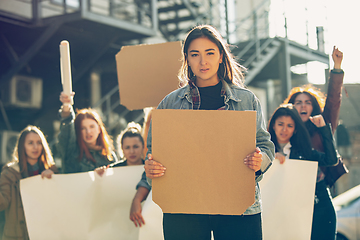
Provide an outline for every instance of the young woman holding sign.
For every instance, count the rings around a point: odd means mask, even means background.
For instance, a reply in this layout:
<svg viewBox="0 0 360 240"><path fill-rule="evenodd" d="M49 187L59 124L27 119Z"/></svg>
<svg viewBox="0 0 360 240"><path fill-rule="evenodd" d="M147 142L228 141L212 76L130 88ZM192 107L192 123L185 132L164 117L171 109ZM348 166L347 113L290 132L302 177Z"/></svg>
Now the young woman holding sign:
<svg viewBox="0 0 360 240"><path fill-rule="evenodd" d="M77 111L76 116L71 105L71 97L63 92L60 94L60 100L63 104L60 110L61 119L60 132L58 138L57 148L63 159L63 167L65 173L73 173L91 171L99 167L108 165L110 163L117 160L117 157L114 151L113 142L111 138L108 134L102 121L99 115L95 110L90 108L86 109L81 109Z"/></svg>
<svg viewBox="0 0 360 240"><path fill-rule="evenodd" d="M41 174L42 178L51 178L52 174L56 173L57 169L54 163L51 151L43 133L36 126L29 126L21 131L13 153L13 160L4 166L1 173L0 182L0 211L5 211L5 224L2 238L3 240L16 239L29 239L19 187L19 181L25 178Z"/></svg>
<svg viewBox="0 0 360 240"><path fill-rule="evenodd" d="M260 180L263 174L269 167L274 156L274 146L266 129L259 100L252 92L244 88L242 81L243 77L241 66L234 60L225 41L214 27L206 25L196 27L189 32L183 44L183 61L179 76L182 87L166 96L159 105L158 109L228 110L237 111L251 110L256 112L256 149L241 161L256 173L256 182ZM257 183L256 185L255 203L247 209L243 215L167 214L163 215L163 232L166 240L181 239L209 239L213 230L215 239L262 239L260 190ZM150 179L164 176L166 168L152 157L152 137L150 128L147 142L148 154L145 163L146 176ZM224 138L218 141L226 141Z"/></svg>
<svg viewBox="0 0 360 240"><path fill-rule="evenodd" d="M321 115L310 117L310 121L316 126L321 134L324 148L324 153L312 149L311 144L310 137L303 122L302 121L297 111L292 104L286 104L277 108L270 119L269 123L268 130L271 135L271 139L275 146L275 155L282 165L285 161L285 159L298 159L318 161L320 166L331 166L337 163L338 160L331 131L330 125L326 123Z"/></svg>

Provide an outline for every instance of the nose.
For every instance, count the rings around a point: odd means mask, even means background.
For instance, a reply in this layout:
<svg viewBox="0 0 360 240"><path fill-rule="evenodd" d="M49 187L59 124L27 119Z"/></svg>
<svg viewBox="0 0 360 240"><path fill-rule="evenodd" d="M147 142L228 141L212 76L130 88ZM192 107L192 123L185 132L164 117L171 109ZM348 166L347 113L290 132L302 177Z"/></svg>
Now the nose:
<svg viewBox="0 0 360 240"><path fill-rule="evenodd" d="M201 65L205 65L206 63L206 61L205 56L200 55L200 63Z"/></svg>

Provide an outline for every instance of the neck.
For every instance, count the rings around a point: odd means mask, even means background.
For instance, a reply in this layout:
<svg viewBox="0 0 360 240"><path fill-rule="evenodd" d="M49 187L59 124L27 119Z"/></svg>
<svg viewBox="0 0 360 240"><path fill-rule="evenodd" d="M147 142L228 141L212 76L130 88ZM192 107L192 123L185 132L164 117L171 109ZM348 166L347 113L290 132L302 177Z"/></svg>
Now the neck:
<svg viewBox="0 0 360 240"><path fill-rule="evenodd" d="M199 87L208 87L217 85L220 81L220 80L218 77L217 79L204 81L197 79L196 80L196 86Z"/></svg>
<svg viewBox="0 0 360 240"><path fill-rule="evenodd" d="M31 165L33 166L34 165L38 162L38 159L27 158L27 162Z"/></svg>
<svg viewBox="0 0 360 240"><path fill-rule="evenodd" d="M95 144L97 143L91 144L87 144L86 142L86 146L90 149L96 150L100 150L102 147L98 145Z"/></svg>

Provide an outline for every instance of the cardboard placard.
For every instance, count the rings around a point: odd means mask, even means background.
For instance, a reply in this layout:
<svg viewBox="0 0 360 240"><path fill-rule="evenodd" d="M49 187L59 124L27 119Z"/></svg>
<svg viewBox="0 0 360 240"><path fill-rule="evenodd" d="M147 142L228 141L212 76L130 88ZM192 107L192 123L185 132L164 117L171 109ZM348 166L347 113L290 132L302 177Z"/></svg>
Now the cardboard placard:
<svg viewBox="0 0 360 240"><path fill-rule="evenodd" d="M152 122L152 151L154 160L161 162L167 169L164 176L154 179L152 183L153 201L159 205L164 213L222 214L227 215L240 215L255 202L255 173L242 162L246 155L255 151L256 145L256 111L226 111L157 109L153 111Z"/></svg>
<svg viewBox="0 0 360 240"><path fill-rule="evenodd" d="M118 78L120 99L121 104L127 107L129 110L140 109L147 107L157 106L164 96L170 92L178 88L179 82L177 75L181 65L181 41L156 44L149 44L130 46L125 46L121 48L120 52L116 54L116 58Z"/></svg>

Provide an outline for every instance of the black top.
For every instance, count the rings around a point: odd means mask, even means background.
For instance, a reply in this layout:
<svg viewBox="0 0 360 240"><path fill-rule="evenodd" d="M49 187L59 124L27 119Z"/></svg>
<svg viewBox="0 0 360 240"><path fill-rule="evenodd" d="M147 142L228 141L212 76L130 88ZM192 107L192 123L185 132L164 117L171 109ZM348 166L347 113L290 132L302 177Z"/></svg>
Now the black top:
<svg viewBox="0 0 360 240"><path fill-rule="evenodd" d="M222 83L220 80L219 83L213 86L203 87L198 87L200 95L200 108L198 109L207 110L216 110L224 106L224 98L225 97L221 96Z"/></svg>

